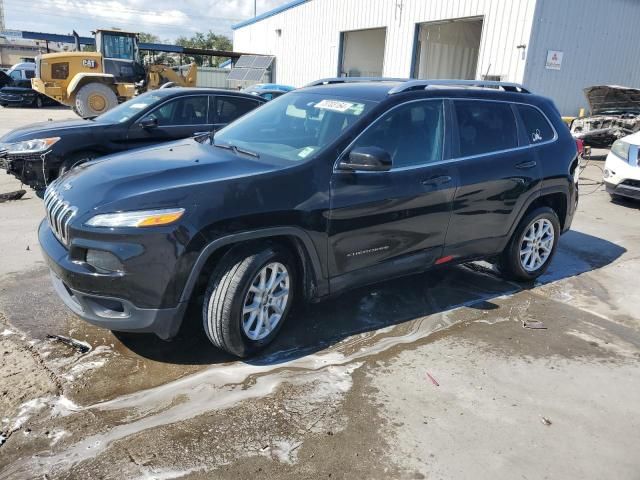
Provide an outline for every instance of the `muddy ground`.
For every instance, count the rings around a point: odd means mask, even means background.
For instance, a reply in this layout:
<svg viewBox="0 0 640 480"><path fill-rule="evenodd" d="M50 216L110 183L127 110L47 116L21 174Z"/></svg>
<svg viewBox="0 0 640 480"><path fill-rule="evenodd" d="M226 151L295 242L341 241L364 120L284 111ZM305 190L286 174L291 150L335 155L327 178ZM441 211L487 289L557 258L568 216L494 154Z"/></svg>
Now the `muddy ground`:
<svg viewBox="0 0 640 480"><path fill-rule="evenodd" d="M35 230L43 213L41 203L30 191L23 200L0 205L0 479L57 478L214 479L470 479L640 479L640 317L640 203L614 202L588 179L600 179L602 162L595 161L583 172L582 202L571 232L564 236L551 269L537 284L525 286L503 281L488 265L472 264L385 283L294 311L277 342L258 358L243 362L227 357L209 346L198 328L197 311L189 314L187 324L176 340L168 344L151 336L116 334L87 325L68 312L53 292L37 244ZM1 109L0 126L5 130L43 118L67 118L70 112L59 109L31 110ZM46 337L53 334L70 336L92 346L87 354ZM20 184L1 174L0 192L18 189ZM522 328L533 322L543 322L546 329Z"/></svg>

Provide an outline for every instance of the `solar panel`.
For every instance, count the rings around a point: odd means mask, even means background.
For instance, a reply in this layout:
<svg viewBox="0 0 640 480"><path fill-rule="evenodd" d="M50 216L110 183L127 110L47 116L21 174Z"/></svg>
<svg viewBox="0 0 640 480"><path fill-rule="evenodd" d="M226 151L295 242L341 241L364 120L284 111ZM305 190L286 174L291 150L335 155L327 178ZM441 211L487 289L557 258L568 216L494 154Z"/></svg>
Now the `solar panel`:
<svg viewBox="0 0 640 480"><path fill-rule="evenodd" d="M235 81L244 81L251 82L260 81L263 77L267 69L270 67L274 60L275 56L273 56L242 55L233 67L226 80Z"/></svg>
<svg viewBox="0 0 640 480"><path fill-rule="evenodd" d="M233 68L230 72L227 78L227 80L235 80L239 81L244 80L245 77L249 69L243 68Z"/></svg>
<svg viewBox="0 0 640 480"><path fill-rule="evenodd" d="M269 68L275 57L271 56L256 56L254 61L251 67L255 69L256 68L265 69Z"/></svg>
<svg viewBox="0 0 640 480"><path fill-rule="evenodd" d="M257 81L261 80L265 72L265 69L258 68L258 69L253 68L251 69L246 69L248 70L246 75L244 78L245 81Z"/></svg>
<svg viewBox="0 0 640 480"><path fill-rule="evenodd" d="M237 68L248 68L252 67L253 64L257 57L254 55L242 55L235 64L234 66Z"/></svg>

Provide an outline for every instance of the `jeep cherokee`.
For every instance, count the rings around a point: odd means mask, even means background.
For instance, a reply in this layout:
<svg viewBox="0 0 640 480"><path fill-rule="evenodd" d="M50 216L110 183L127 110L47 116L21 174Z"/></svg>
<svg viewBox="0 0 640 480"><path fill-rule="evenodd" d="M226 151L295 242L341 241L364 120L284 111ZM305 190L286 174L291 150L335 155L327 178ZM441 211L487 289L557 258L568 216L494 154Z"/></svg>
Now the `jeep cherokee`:
<svg viewBox="0 0 640 480"><path fill-rule="evenodd" d="M553 103L514 84L472 81L372 80L326 79L278 98L206 138L189 139L92 161L70 171L50 185L45 194L46 219L39 226L39 237L56 291L70 309L89 322L116 331L153 332L165 340L176 335L189 302L202 298L202 329L215 346L241 357L252 355L275 338L296 298L314 301L359 286L444 265L487 259L496 262L506 277L529 282L544 273L553 257L560 234L569 229L577 204L577 147Z"/></svg>

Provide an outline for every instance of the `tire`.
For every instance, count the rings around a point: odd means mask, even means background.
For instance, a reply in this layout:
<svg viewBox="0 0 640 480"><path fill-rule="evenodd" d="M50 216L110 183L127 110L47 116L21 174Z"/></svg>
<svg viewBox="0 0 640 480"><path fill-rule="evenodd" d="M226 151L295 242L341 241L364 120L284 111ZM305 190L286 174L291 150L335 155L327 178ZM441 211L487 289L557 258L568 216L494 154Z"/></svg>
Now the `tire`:
<svg viewBox="0 0 640 480"><path fill-rule="evenodd" d="M222 350L241 358L253 355L268 345L277 335L285 321L291 307L297 284L293 258L287 250L272 244L262 247L232 251L224 257L209 279L204 298L202 314L204 331L213 345ZM259 315L266 310L269 319L274 322L272 328L258 329L260 320L265 325L265 317ZM267 296L263 297L258 292L262 283L260 275L264 270ZM275 270L276 275L273 279L284 278L269 290L269 281ZM245 307L251 308L254 304L260 305L243 314ZM281 266L286 270L287 278L282 275ZM268 295L269 291L275 292L278 298ZM269 302L281 302L270 308ZM245 320L248 325L248 333L245 327ZM254 339L249 337L253 330ZM277 319L278 310L282 312Z"/></svg>
<svg viewBox="0 0 640 480"><path fill-rule="evenodd" d="M85 85L77 92L75 99L75 108L78 114L84 118L96 116L101 114L113 108L118 105L118 100L116 95L110 87L101 83L93 82Z"/></svg>
<svg viewBox="0 0 640 480"><path fill-rule="evenodd" d="M35 108L39 109L43 107L43 101L41 97L37 97L34 102L33 104L34 108Z"/></svg>
<svg viewBox="0 0 640 480"><path fill-rule="evenodd" d="M505 277L517 281L531 282L546 272L555 254L561 231L560 223L556 212L548 207L540 207L529 213L522 219L499 260L499 268ZM539 263L532 255L527 257L524 251L532 243L524 239L527 235L535 239L539 232L543 232L546 228L551 228L552 240L546 234L537 239L537 243L532 248L533 252L537 251ZM534 228L533 234L529 229ZM548 253L545 248L549 249Z"/></svg>

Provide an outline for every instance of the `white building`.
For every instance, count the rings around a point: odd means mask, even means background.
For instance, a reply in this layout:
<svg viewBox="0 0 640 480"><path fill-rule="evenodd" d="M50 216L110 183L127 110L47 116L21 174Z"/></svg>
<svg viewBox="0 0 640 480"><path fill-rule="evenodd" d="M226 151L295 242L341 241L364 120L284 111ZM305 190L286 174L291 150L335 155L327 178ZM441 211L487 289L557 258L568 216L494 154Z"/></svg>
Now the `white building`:
<svg viewBox="0 0 640 480"><path fill-rule="evenodd" d="M385 76L389 77L491 79L522 83L533 91L553 98L564 115L576 115L580 107L587 107L582 88L599 84L616 84L640 88L640 49L638 45L638 26L640 22L640 0L295 0L276 9L234 26L234 50L272 55L276 57L274 81L299 87L318 78L340 76Z"/></svg>

